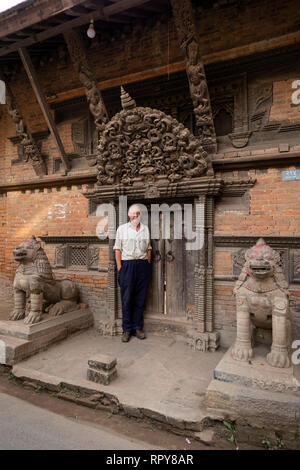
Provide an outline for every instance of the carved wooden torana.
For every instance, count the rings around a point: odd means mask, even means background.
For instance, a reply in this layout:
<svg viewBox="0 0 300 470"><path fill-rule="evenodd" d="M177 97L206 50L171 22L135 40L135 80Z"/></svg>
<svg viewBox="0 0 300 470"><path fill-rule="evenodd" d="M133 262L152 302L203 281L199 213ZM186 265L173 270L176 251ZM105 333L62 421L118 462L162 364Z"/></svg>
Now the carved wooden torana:
<svg viewBox="0 0 300 470"><path fill-rule="evenodd" d="M186 177L199 177L206 173L208 167L207 154L203 149L199 140L187 129L175 119L158 110L135 106L134 100L122 89L121 99L123 110L112 118L109 124L105 126L99 143L98 170L98 184L103 185L119 183L129 185L136 181L154 182L158 178L166 178L171 182L179 181Z"/></svg>
<svg viewBox="0 0 300 470"><path fill-rule="evenodd" d="M186 60L186 70L189 82L190 92L193 104L196 121L196 125L201 143L206 150L210 153L215 153L217 150L216 137L213 119L207 82L199 45L193 9L190 0L171 0L174 18L181 47L184 52Z"/></svg>

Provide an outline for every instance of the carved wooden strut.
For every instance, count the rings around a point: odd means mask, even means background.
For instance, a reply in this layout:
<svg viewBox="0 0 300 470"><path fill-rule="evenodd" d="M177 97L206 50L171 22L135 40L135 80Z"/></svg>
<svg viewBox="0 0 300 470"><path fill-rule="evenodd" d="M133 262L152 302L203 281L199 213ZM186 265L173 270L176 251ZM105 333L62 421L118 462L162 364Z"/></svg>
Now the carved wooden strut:
<svg viewBox="0 0 300 470"><path fill-rule="evenodd" d="M98 130L102 131L105 124L108 120L108 114L100 91L96 80L88 64L84 44L79 32L74 30L71 30L64 33L64 36L74 67L78 74L80 81L84 86L89 108L94 118L95 125Z"/></svg>
<svg viewBox="0 0 300 470"><path fill-rule="evenodd" d="M196 121L196 125L198 132L200 141L205 150L209 153L216 153L217 150L216 137L208 88L204 67L200 51L199 43L197 35L193 9L190 0L171 0L174 18L178 36L180 41L180 46L185 53L186 61L186 70L189 82L190 92L193 104Z"/></svg>
<svg viewBox="0 0 300 470"><path fill-rule="evenodd" d="M24 119L19 109L14 96L8 84L6 82L6 104L8 112L14 122L17 134L21 137L20 143L23 147L26 162L30 162L34 168L35 172L38 176L46 175L47 173L46 166L42 156L38 147L28 128Z"/></svg>

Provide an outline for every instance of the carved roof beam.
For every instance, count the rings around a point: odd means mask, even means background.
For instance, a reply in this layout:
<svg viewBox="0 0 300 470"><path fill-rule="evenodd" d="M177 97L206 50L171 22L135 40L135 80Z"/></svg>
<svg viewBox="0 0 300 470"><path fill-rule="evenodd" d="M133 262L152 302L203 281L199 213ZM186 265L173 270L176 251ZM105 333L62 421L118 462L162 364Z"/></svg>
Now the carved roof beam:
<svg viewBox="0 0 300 470"><path fill-rule="evenodd" d="M22 4L15 7L13 11L8 15L4 13L1 13L0 18L0 37L5 36L11 33L14 33L41 21L52 18L56 15L63 13L70 8L84 3L85 0L61 0L57 2L53 2L53 0L42 0L39 2L33 2L31 6L24 8Z"/></svg>
<svg viewBox="0 0 300 470"><path fill-rule="evenodd" d="M196 25L191 0L171 0L174 18L181 49L183 50L186 62L186 70L189 82L190 92L193 104L196 121L196 125L201 143L208 153L216 153L217 149L216 136L207 82L202 58L200 48Z"/></svg>
<svg viewBox="0 0 300 470"><path fill-rule="evenodd" d="M75 7L70 9L65 12L67 15L76 17L81 15L83 14L87 14L92 13L93 10L85 7L83 6L77 6Z"/></svg>
<svg viewBox="0 0 300 470"><path fill-rule="evenodd" d="M100 91L95 77L88 64L85 47L79 31L71 30L63 34L65 39L73 65L78 74L80 80L84 87L90 110L94 118L95 125L98 130L102 131L104 126L108 121L108 114Z"/></svg>
<svg viewBox="0 0 300 470"><path fill-rule="evenodd" d="M126 10L133 8L142 6L144 4L149 2L149 0L120 0L112 4L107 6L103 8L103 12L106 17L111 16L125 11Z"/></svg>
<svg viewBox="0 0 300 470"><path fill-rule="evenodd" d="M66 172L71 168L69 160L66 154L55 124L48 104L46 100L38 80L38 78L29 55L25 48L19 49L19 54L27 74L30 82L42 111L47 124L50 131L54 140Z"/></svg>
<svg viewBox="0 0 300 470"><path fill-rule="evenodd" d="M39 176L46 175L47 172L45 163L38 147L31 133L28 128L26 123L20 111L15 98L6 79L6 105L8 112L12 119L15 125L16 131L20 139L20 144L23 145L25 158L26 161L31 163L34 169L35 173ZM0 69L0 79L5 80L2 72Z"/></svg>
<svg viewBox="0 0 300 470"><path fill-rule="evenodd" d="M142 9L145 11L156 13L160 13L164 11L165 11L168 6L168 1L167 4L165 3L161 0L158 1L160 2L155 2L152 0L151 3L147 4L142 6Z"/></svg>

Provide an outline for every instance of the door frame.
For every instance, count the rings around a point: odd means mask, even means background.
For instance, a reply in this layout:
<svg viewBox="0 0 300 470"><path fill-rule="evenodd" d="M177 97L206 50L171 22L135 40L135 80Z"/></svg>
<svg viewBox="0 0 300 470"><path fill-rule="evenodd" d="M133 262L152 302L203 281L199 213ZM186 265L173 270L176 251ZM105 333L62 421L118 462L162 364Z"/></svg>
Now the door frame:
<svg viewBox="0 0 300 470"><path fill-rule="evenodd" d="M194 274L195 279L194 296L194 309L186 320L182 322L170 319L158 321L154 320L153 325L154 332L167 328L184 330L186 335L192 327L193 333L189 340L195 348L203 350L215 350L218 346L219 334L214 331L213 296L213 235L214 213L214 198L222 191L223 179L211 177L201 177L181 181L174 183L164 180L155 183L141 184L134 186L116 185L102 186L97 190L85 195L96 204L109 203L114 205L117 219L119 221L119 206L118 202L120 196L127 196L128 205L135 203L166 203L172 201L180 203L188 199L192 200L196 207L194 224L196 234L205 241L202 249L197 250ZM109 245L108 283L107 300L107 315L106 330L112 335L122 333L121 320L121 302L117 279L117 273L113 248L115 239L109 238ZM122 223L127 222L127 213L125 219Z"/></svg>

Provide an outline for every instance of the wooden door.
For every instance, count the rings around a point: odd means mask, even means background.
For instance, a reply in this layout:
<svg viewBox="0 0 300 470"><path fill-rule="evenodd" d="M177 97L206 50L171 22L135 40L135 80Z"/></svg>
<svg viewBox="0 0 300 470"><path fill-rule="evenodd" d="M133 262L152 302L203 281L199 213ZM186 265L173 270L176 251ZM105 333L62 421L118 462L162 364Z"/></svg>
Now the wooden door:
<svg viewBox="0 0 300 470"><path fill-rule="evenodd" d="M171 317L185 317L187 300L186 295L186 264L185 239L174 239L173 227L174 225L174 215L171 211L170 218L170 238L165 238L162 236L164 232L164 218L162 213L159 218L160 227L159 231L160 239L151 239L152 249L152 276L150 285L148 291L145 310L145 314L164 315Z"/></svg>
<svg viewBox="0 0 300 470"><path fill-rule="evenodd" d="M161 215L160 213L159 228L159 238L155 239L151 237L152 254L151 255L152 260L151 264L152 270L151 277L151 281L148 289L145 310L145 314L150 314L155 315L160 314L164 314L164 241L162 240L161 221ZM149 218L149 230L151 226Z"/></svg>

